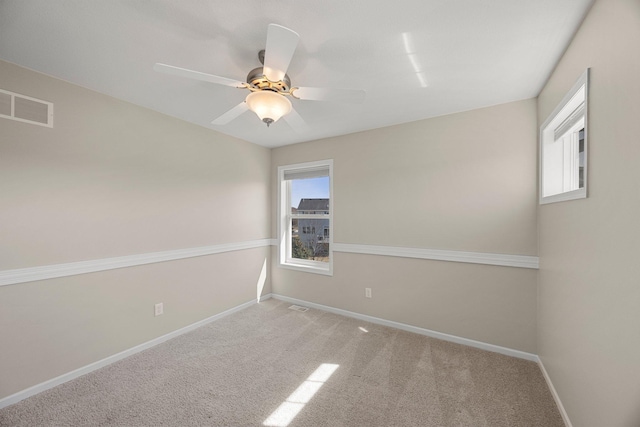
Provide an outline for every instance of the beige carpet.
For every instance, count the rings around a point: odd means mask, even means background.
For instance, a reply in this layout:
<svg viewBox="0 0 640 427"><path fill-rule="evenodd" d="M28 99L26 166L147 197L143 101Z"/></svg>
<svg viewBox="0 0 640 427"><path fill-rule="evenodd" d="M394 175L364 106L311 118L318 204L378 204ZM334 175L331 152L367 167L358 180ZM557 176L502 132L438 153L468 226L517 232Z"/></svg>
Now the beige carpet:
<svg viewBox="0 0 640 427"><path fill-rule="evenodd" d="M303 313L288 309L290 304L274 300L268 300L121 361L0 410L0 426L89 426L106 425L129 426L153 425L176 426L472 426L564 426L563 422L538 367L535 363L446 342L313 309Z"/></svg>

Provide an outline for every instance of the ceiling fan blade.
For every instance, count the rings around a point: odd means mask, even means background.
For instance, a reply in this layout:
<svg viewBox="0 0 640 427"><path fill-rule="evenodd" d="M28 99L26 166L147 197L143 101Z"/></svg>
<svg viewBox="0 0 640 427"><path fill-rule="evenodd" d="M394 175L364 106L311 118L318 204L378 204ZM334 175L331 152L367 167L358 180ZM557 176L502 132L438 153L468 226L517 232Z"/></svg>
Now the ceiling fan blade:
<svg viewBox="0 0 640 427"><path fill-rule="evenodd" d="M292 94L295 97L302 100L325 101L337 102L356 103L361 103L364 101L366 93L364 90L356 89L332 89L324 88L300 87L293 90Z"/></svg>
<svg viewBox="0 0 640 427"><path fill-rule="evenodd" d="M217 125L223 125L228 123L242 114L249 109L247 103L244 101L239 104L226 112L211 122L212 124Z"/></svg>
<svg viewBox="0 0 640 427"><path fill-rule="evenodd" d="M304 120L295 109L292 108L290 112L282 118L291 126L291 128L299 134L303 134L310 130L309 126L307 124Z"/></svg>
<svg viewBox="0 0 640 427"><path fill-rule="evenodd" d="M178 76L184 77L217 84L239 88L244 86L244 83L236 80L200 72L186 69L165 64L160 63L156 63L153 68L155 71Z"/></svg>
<svg viewBox="0 0 640 427"><path fill-rule="evenodd" d="M297 46L299 39L299 35L295 32L285 27L275 24L269 24L265 53L263 73L271 81L276 82L283 79L289 66L291 60Z"/></svg>

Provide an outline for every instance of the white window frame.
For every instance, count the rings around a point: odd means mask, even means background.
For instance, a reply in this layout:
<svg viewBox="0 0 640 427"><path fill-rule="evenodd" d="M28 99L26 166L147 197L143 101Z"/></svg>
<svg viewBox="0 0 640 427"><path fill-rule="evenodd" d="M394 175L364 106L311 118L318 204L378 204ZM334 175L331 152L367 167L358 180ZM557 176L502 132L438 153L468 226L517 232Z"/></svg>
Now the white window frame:
<svg viewBox="0 0 640 427"><path fill-rule="evenodd" d="M278 166L278 255L280 267L295 270L333 276L333 210L334 201L333 194L333 159L323 160L282 166ZM284 180L285 172L294 171L301 172L305 170L316 170L321 168L328 168L329 180L329 214L305 215L305 219L329 219L329 262L297 259L291 257L291 220L298 215L292 214L290 205L291 195L290 181Z"/></svg>
<svg viewBox="0 0 640 427"><path fill-rule="evenodd" d="M540 127L539 144L539 204L544 204L587 198L588 166L588 110L589 88L589 69L586 69L570 90L554 110ZM578 126L574 125L568 130L579 130L578 128L584 128L583 179L583 187L574 190L564 191L553 195L545 196L545 145L555 140L555 132L558 127L562 127L561 124L569 119L580 103L575 97L584 89L584 107L581 119L584 123ZM565 159L566 162L572 162L572 159ZM567 152L567 147L563 149Z"/></svg>

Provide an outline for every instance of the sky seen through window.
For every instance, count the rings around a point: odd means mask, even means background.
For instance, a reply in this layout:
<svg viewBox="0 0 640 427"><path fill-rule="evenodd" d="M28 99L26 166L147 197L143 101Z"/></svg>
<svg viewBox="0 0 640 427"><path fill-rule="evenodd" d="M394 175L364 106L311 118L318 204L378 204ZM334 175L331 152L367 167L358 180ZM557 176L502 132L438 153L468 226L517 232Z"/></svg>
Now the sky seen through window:
<svg viewBox="0 0 640 427"><path fill-rule="evenodd" d="M291 201L292 207L297 208L301 199L304 198L329 198L329 176L324 177L301 179L296 179L291 181Z"/></svg>

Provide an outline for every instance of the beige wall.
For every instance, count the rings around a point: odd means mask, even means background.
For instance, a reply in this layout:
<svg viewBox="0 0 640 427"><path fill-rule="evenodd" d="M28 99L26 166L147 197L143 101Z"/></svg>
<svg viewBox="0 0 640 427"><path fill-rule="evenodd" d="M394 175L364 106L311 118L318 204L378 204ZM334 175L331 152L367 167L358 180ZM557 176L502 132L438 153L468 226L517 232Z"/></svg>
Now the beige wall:
<svg viewBox="0 0 640 427"><path fill-rule="evenodd" d="M339 137L274 149L272 153L272 210L276 205L276 166L330 158L334 160L334 242L527 255L536 255L536 100L526 100L508 104ZM284 295L532 353L536 353L536 270L340 253L335 253L333 277L320 276L273 267L272 278L274 292ZM375 296L370 300L364 298L364 287L371 287Z"/></svg>
<svg viewBox="0 0 640 427"><path fill-rule="evenodd" d="M533 99L380 129L274 149L272 163L275 170L279 165L330 158L334 158L335 242L428 248L529 255L536 255L536 150L535 145L536 123L536 105ZM272 176L275 188L277 177L274 169Z"/></svg>
<svg viewBox="0 0 640 427"><path fill-rule="evenodd" d="M587 199L540 206L539 211L539 354L574 427L639 426L640 420L640 266L637 259L640 248L640 170L637 165L640 154L640 3L636 0L597 0L539 97L539 122L544 121L583 71L591 66L589 110L589 170Z"/></svg>
<svg viewBox="0 0 640 427"><path fill-rule="evenodd" d="M341 253L336 253L333 278L272 267L263 293L276 293L532 353L539 353L574 426L634 426L640 424L640 303L638 254L640 200L637 196L640 122L640 3L636 0L598 0L537 100L528 100L330 139L269 150L167 117L0 61L0 88L55 102L54 130L0 119L0 270L260 239L275 236L275 176L278 165L332 158L334 163L335 242L541 256L539 270ZM255 298L261 269L275 249L259 248L249 250L0 287L0 394L1 398ZM589 198L536 207L537 128L587 66L591 67L589 149ZM152 317L153 303L165 303L165 316ZM364 286L373 288L373 299L364 299Z"/></svg>
<svg viewBox="0 0 640 427"><path fill-rule="evenodd" d="M125 350L255 299L262 267L268 265L269 247L146 265L0 287L0 336L3 340L0 355L0 399ZM154 318L154 303L164 302L164 314ZM267 283L262 294L271 292Z"/></svg>
<svg viewBox="0 0 640 427"><path fill-rule="evenodd" d="M55 103L54 129L0 119L0 270L6 270L270 238L270 154L269 150L0 61L0 88ZM258 280L270 248L260 248L43 281L0 287L0 398L256 298ZM165 304L165 315L153 318L153 305L159 301ZM263 293L270 292L269 274Z"/></svg>
<svg viewBox="0 0 640 427"><path fill-rule="evenodd" d="M269 150L164 115L5 63L0 62L1 88L53 102L55 114L53 129L3 119L0 123L0 188L1 194L0 233L7 244L0 245L0 269L8 269L250 240L270 237L270 223L263 211L269 206Z"/></svg>

